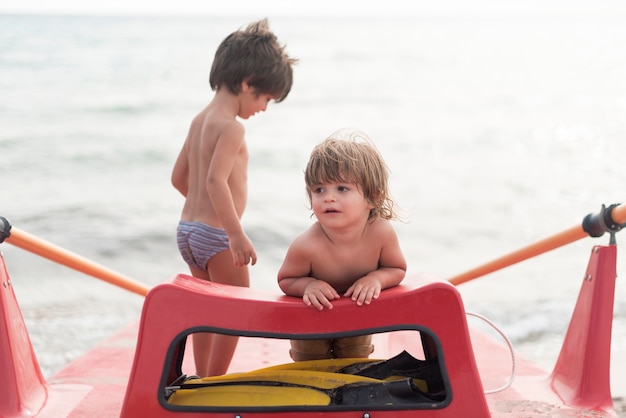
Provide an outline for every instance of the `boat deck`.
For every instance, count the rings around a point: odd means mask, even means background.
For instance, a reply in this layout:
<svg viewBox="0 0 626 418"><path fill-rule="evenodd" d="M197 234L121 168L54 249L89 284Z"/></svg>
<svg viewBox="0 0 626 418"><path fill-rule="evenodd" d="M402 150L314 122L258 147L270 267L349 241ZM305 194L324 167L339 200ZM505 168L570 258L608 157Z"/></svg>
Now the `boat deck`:
<svg viewBox="0 0 626 418"><path fill-rule="evenodd" d="M138 333L139 321L123 329L62 370L50 379L47 408L42 417L54 417L119 416L134 356ZM537 416L564 413L570 408L564 408L553 392L547 389L548 373L518 355L516 359L517 375L513 385L502 392L485 395L492 417ZM472 344L481 348L474 353L485 392L499 388L507 383L511 375L511 355L508 347L493 337L479 330L470 328ZM289 344L288 340L241 337L229 373L250 371L258 368L292 362L288 354ZM374 335L375 351L371 358L387 358L393 354L388 352L384 335ZM190 374L195 373L189 343L183 364L183 372ZM590 410L590 417L609 416Z"/></svg>

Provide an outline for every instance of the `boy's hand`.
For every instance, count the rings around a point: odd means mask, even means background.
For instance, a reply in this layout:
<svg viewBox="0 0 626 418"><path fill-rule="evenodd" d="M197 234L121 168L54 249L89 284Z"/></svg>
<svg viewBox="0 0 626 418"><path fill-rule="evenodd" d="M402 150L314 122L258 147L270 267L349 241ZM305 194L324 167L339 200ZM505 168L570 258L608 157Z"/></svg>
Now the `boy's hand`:
<svg viewBox="0 0 626 418"><path fill-rule="evenodd" d="M319 280L315 280L306 286L303 295L303 302L308 306L312 306L319 310L323 310L325 308L332 309L333 307L330 301L341 297L334 288L326 282Z"/></svg>
<svg viewBox="0 0 626 418"><path fill-rule="evenodd" d="M373 299L377 299L380 295L381 291L381 283L375 278L367 276L364 276L347 289L344 295L345 297L349 297L360 306L364 304L366 305L370 304Z"/></svg>
<svg viewBox="0 0 626 418"><path fill-rule="evenodd" d="M257 256L253 245L249 238L243 233L229 238L229 242L230 248L233 258L234 265L237 267L242 267L248 264L255 265L257 260Z"/></svg>

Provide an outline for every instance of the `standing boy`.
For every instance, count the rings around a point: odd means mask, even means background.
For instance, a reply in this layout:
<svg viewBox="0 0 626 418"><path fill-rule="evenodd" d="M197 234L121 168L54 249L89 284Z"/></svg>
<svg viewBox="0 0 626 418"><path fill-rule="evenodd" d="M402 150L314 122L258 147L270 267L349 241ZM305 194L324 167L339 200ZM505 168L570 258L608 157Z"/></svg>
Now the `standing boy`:
<svg viewBox="0 0 626 418"><path fill-rule="evenodd" d="M192 121L187 137L173 169L171 184L186 197L177 231L177 241L182 257L187 263L193 276L204 280L238 286L249 286L248 263L255 264L257 257L253 244L244 231L240 222L246 203L248 153L244 136L244 127L236 118L246 119L265 109L270 101L281 102L286 98L292 86L292 66L297 61L289 57L269 28L267 19L263 19L227 36L217 49L210 73L210 84L215 93L211 101ZM238 337L207 333L197 333L192 336L197 376L220 375L226 373L237 345Z"/></svg>

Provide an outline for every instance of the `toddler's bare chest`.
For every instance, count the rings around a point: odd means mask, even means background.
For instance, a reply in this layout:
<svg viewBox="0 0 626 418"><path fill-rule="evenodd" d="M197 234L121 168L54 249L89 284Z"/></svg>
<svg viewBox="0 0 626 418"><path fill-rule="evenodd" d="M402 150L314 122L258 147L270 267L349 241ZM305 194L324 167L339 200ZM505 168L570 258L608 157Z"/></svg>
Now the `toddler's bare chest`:
<svg viewBox="0 0 626 418"><path fill-rule="evenodd" d="M330 248L319 253L313 266L313 276L317 278L328 282L332 284L338 284L342 283L351 284L368 273L377 269L379 265L379 251L371 248L363 248L355 245L353 248Z"/></svg>

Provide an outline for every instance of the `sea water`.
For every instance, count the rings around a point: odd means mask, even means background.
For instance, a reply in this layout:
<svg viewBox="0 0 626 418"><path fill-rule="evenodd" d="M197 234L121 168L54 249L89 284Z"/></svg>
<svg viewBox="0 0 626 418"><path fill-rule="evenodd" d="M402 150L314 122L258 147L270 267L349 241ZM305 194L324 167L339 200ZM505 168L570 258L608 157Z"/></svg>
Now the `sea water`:
<svg viewBox="0 0 626 418"><path fill-rule="evenodd" d="M312 147L336 130L347 126L365 131L377 145L391 170L391 188L405 221L395 223L411 274L430 271L445 279L580 223L586 214L626 200L626 64L624 15L603 12L579 14L561 13L416 14L366 18L269 15L270 24L291 55L298 58L293 89L285 102L269 105L267 112L244 121L250 154L248 207L242 223L257 248L258 264L250 268L252 286L280 293L275 276L290 241L312 222L304 190L303 170ZM171 169L192 118L213 96L207 81L213 55L218 43L229 33L262 16L136 17L0 15L0 215L10 219L13 225L153 287L187 270L175 246L175 230L183 200L170 184ZM142 298L6 244L1 245L42 368L48 376L140 314ZM554 364L593 245L608 244L608 236L580 241L459 286L467 309L489 317L509 336L518 352L548 369ZM626 284L618 276L613 334L613 375L618 375L626 348ZM625 269L626 254L618 255L618 275ZM626 387L613 386L614 395L626 394Z"/></svg>

